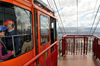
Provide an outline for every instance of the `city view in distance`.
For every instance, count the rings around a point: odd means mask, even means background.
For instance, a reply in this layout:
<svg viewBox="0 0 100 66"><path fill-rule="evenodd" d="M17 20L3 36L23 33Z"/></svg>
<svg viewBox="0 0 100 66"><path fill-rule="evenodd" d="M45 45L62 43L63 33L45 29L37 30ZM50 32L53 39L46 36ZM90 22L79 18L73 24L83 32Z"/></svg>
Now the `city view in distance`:
<svg viewBox="0 0 100 66"><path fill-rule="evenodd" d="M60 39L62 38L62 32L64 33L64 35L77 35L77 27L67 27L67 28L65 27L65 32L64 32L64 29L62 27L60 27L57 29L57 32L58 32L58 37ZM78 35L89 35L89 32L90 32L90 28L87 27L80 27L78 28ZM98 37L100 37L100 27L98 27L95 31L94 35L98 36ZM91 31L91 36L93 34L94 28L92 29L92 31ZM61 30L63 31L61 32ZM65 34L66 33L66 34Z"/></svg>

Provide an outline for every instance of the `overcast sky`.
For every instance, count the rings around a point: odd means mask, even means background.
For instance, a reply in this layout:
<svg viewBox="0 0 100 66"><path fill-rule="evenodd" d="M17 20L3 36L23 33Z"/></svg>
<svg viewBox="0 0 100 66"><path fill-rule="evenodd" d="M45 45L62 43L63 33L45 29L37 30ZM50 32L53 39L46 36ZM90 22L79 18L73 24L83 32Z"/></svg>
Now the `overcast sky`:
<svg viewBox="0 0 100 66"><path fill-rule="evenodd" d="M78 0L78 27L91 27L94 19L94 17L99 6L100 0ZM55 0L56 3L60 14L61 16L64 27L77 27L77 4L76 0ZM48 0L50 4L51 8L53 8L55 12L57 11L55 7L54 2L53 0ZM97 23L99 19L100 14L100 10L99 12L96 19L94 26L94 28ZM62 25L59 19L58 13L55 13L55 14L58 18L58 22L60 25L61 27ZM47 4L48 4L47 0L41 0L43 1ZM100 27L100 23L99 23L98 27ZM96 3L96 8L94 8L95 6Z"/></svg>

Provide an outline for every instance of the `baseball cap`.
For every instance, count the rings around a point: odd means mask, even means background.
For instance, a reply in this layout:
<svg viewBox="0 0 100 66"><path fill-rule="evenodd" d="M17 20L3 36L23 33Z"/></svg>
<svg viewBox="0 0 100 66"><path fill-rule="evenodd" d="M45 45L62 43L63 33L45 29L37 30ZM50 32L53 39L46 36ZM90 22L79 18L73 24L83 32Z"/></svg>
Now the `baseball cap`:
<svg viewBox="0 0 100 66"><path fill-rule="evenodd" d="M4 24L3 22L4 25L13 24L15 23L11 20L7 20Z"/></svg>
<svg viewBox="0 0 100 66"><path fill-rule="evenodd" d="M5 27L1 27L0 25L0 31L8 29Z"/></svg>

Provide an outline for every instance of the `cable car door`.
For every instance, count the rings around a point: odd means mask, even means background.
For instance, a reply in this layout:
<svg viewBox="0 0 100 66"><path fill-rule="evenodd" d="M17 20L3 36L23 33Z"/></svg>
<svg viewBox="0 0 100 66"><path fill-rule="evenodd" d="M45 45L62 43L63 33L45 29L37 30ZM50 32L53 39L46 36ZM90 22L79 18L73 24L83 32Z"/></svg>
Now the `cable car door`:
<svg viewBox="0 0 100 66"><path fill-rule="evenodd" d="M42 12L38 11L37 14L37 16L38 20L37 18L38 26L38 53L42 52L44 50L48 47L49 47L51 42L50 37L50 17L49 16ZM39 64L43 63L41 62L43 61L47 60L46 59L50 54L50 49L45 53L43 53L45 54L41 56L39 60ZM43 60L43 59L44 59L45 60Z"/></svg>

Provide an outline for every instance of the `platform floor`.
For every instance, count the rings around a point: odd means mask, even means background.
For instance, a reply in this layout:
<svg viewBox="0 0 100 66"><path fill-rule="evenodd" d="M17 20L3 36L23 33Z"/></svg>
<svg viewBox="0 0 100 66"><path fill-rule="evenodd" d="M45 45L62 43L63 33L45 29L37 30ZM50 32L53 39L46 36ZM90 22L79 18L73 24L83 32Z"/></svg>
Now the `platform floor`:
<svg viewBox="0 0 100 66"><path fill-rule="evenodd" d="M86 55L67 55L64 57L59 57L58 60L58 66L100 66L96 59L92 56L93 55L89 53Z"/></svg>

